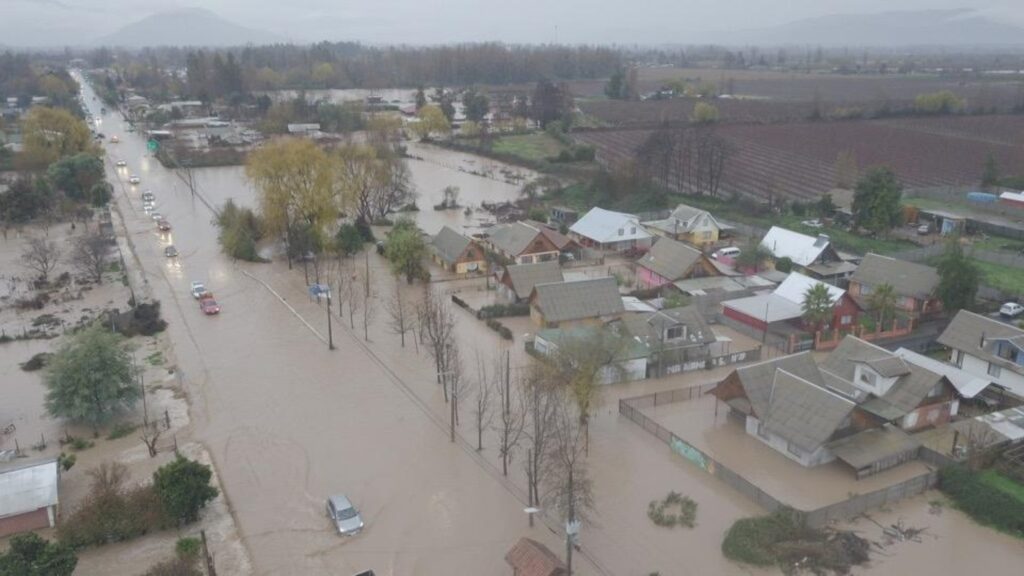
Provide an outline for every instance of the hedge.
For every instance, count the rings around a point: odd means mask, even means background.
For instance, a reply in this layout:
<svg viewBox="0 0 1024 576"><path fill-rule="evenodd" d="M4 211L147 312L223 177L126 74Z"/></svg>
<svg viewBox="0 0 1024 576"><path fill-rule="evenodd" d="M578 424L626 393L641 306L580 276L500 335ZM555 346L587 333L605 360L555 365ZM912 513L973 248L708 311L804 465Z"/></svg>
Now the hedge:
<svg viewBox="0 0 1024 576"><path fill-rule="evenodd" d="M514 303L512 304L498 304L483 306L476 314L479 319L484 319L519 316L526 316L530 314L529 303Z"/></svg>
<svg viewBox="0 0 1024 576"><path fill-rule="evenodd" d="M493 330L499 333L501 337L507 340L513 340L513 335L510 329L502 324L498 321L493 319L486 319L486 325Z"/></svg>
<svg viewBox="0 0 1024 576"><path fill-rule="evenodd" d="M939 488L954 500L958 508L978 522L1024 539L1024 502L1010 494L984 481L983 476L962 466L952 466L941 470L939 476Z"/></svg>

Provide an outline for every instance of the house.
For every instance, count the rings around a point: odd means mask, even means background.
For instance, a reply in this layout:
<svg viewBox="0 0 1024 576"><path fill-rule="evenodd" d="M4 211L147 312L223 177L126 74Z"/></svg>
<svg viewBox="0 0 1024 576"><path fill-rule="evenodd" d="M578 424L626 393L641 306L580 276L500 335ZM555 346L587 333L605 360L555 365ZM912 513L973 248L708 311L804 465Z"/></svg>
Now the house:
<svg viewBox="0 0 1024 576"><path fill-rule="evenodd" d="M947 423L958 412L959 400L956 390L946 376L905 360L899 356L852 336L847 336L838 347L819 363L808 351L737 368L710 393L726 403L743 424L746 433L805 467L814 467L838 460L845 463L861 478L915 459L921 444L910 432Z"/></svg>
<svg viewBox="0 0 1024 576"><path fill-rule="evenodd" d="M670 238L661 238L637 263L637 281L640 287L646 289L652 289L677 281L692 278L698 278L721 275L717 267L700 251L683 243Z"/></svg>
<svg viewBox="0 0 1024 576"><path fill-rule="evenodd" d="M498 289L500 294L511 302L520 302L528 299L534 288L537 284L554 283L562 282L564 279L561 267L557 261L551 261L508 266L503 269L498 281Z"/></svg>
<svg viewBox="0 0 1024 576"><path fill-rule="evenodd" d="M558 261L560 253L559 247L537 227L521 221L498 225L489 229L485 241L490 249L513 264L523 264L548 261Z"/></svg>
<svg viewBox="0 0 1024 576"><path fill-rule="evenodd" d="M982 378L990 379L992 383L1009 391L1018 396L1024 397L1024 331L1008 324L961 309L936 341L950 349L950 363L966 372Z"/></svg>
<svg viewBox="0 0 1024 576"><path fill-rule="evenodd" d="M475 272L486 272L487 268L486 255L484 249L474 240L453 230L445 225L431 240L430 245L433 260L445 270L459 274L465 274Z"/></svg>
<svg viewBox="0 0 1024 576"><path fill-rule="evenodd" d="M641 226L638 218L634 215L611 211L594 207L569 228L570 237L577 241L581 246L604 252L620 252L632 249L648 249L652 243L652 235Z"/></svg>
<svg viewBox="0 0 1024 576"><path fill-rule="evenodd" d="M864 308L874 289L883 284L891 285L897 298L896 307L914 317L941 311L941 301L935 293L939 282L939 276L935 268L868 252L849 279L848 291Z"/></svg>
<svg viewBox="0 0 1024 576"><path fill-rule="evenodd" d="M827 235L823 234L814 237L785 229L774 225L759 244L777 261L786 257L794 264L794 269L814 278L835 283L848 277L856 270L856 265L849 261L849 258L836 251Z"/></svg>
<svg viewBox="0 0 1024 576"><path fill-rule="evenodd" d="M504 560L513 568L513 576L568 576L567 566L549 549L545 545L530 538L522 537L506 555Z"/></svg>
<svg viewBox="0 0 1024 576"><path fill-rule="evenodd" d="M559 251L560 257L564 257L570 260L578 260L581 256L581 249L578 243L572 239L547 225L537 223L527 222L536 227L541 233L545 237L553 243Z"/></svg>
<svg viewBox="0 0 1024 576"><path fill-rule="evenodd" d="M539 284L534 287L529 299L531 318L536 325L543 328L559 327L566 324L596 322L622 314L624 310L622 299L619 293L617 281L613 276L592 279Z"/></svg>
<svg viewBox="0 0 1024 576"><path fill-rule="evenodd" d="M31 461L19 460L0 464L0 538L11 534L55 526L57 517L59 500L59 466L56 457L42 460Z"/></svg>
<svg viewBox="0 0 1024 576"><path fill-rule="evenodd" d="M600 367L597 377L597 382L604 385L642 380L648 376L648 361L651 352L648 346L624 333L621 326L616 324L604 325L578 325L567 328L549 328L538 330L534 338L533 347L536 352L545 356L554 354L563 346L582 346L586 347L602 345L599 332L604 330L615 331L622 338L618 341L620 345L613 358ZM615 341L609 337L608 342Z"/></svg>
<svg viewBox="0 0 1024 576"><path fill-rule="evenodd" d="M720 353L716 335L695 306L688 306L661 310L651 313L628 314L623 316L620 321L629 335L647 349L647 375L653 378L693 370L704 369L709 358Z"/></svg>
<svg viewBox="0 0 1024 576"><path fill-rule="evenodd" d="M550 209L549 218L549 223L555 226L570 226L579 220L579 212L574 209L562 206L554 206Z"/></svg>
<svg viewBox="0 0 1024 576"><path fill-rule="evenodd" d="M287 133L294 135L301 135L310 136L320 134L321 127L319 123L291 123L287 125Z"/></svg>
<svg viewBox="0 0 1024 576"><path fill-rule="evenodd" d="M806 293L812 287L819 284L827 287L834 306L830 327L842 329L850 329L855 325L861 309L847 291L794 271L772 292L722 302L724 316L762 332L769 329L772 324L787 323L799 328L807 328L803 321L803 306Z"/></svg>
<svg viewBox="0 0 1024 576"><path fill-rule="evenodd" d="M707 246L718 242L721 230L721 225L709 212L683 204L679 204L666 219L646 222L645 226L656 235L684 242L700 247Z"/></svg>

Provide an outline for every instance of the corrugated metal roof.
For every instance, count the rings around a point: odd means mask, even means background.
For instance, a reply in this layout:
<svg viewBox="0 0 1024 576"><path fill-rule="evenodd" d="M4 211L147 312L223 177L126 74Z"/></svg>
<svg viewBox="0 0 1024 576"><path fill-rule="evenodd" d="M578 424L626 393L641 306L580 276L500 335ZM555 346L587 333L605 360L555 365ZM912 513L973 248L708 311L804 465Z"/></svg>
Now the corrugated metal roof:
<svg viewBox="0 0 1024 576"><path fill-rule="evenodd" d="M602 244L623 241L648 239L652 236L641 226L638 219L634 215L606 210L595 206L569 228L572 232Z"/></svg>
<svg viewBox="0 0 1024 576"><path fill-rule="evenodd" d="M524 298L528 297L537 284L559 282L564 281L562 269L558 261L553 261L508 266L505 271L517 296Z"/></svg>
<svg viewBox="0 0 1024 576"><path fill-rule="evenodd" d="M33 462L18 461L0 465L0 518L24 513L57 504L59 489L59 470L56 457Z"/></svg>
<svg viewBox="0 0 1024 576"><path fill-rule="evenodd" d="M435 253L444 261L450 264L456 263L459 258L470 244L472 240L447 226L445 226L432 238L431 245Z"/></svg>
<svg viewBox="0 0 1024 576"><path fill-rule="evenodd" d="M813 451L826 442L835 432L855 406L854 402L780 368L776 370L770 394L767 413L763 421L768 430L807 451Z"/></svg>
<svg viewBox="0 0 1024 576"><path fill-rule="evenodd" d="M820 284L826 286L832 299L833 304L837 303L847 291L819 280L817 280L796 272L792 272L774 291L775 294L794 302L802 306L807 292L810 288Z"/></svg>
<svg viewBox="0 0 1024 576"><path fill-rule="evenodd" d="M771 253L777 259L787 257L795 264L799 266L809 266L828 248L830 241L806 235L776 226L773 226L761 241L761 245Z"/></svg>
<svg viewBox="0 0 1024 576"><path fill-rule="evenodd" d="M650 270L669 281L674 281L685 276L705 258L702 252L683 243L670 238L662 238L657 241L651 249L637 264Z"/></svg>
<svg viewBox="0 0 1024 576"><path fill-rule="evenodd" d="M873 288L883 284L890 284L897 295L912 296L921 299L929 297L935 292L939 282L939 277L935 268L872 253L868 253L852 275L851 280Z"/></svg>
<svg viewBox="0 0 1024 576"><path fill-rule="evenodd" d="M615 277L603 277L601 278L564 282L539 284L534 287L534 301L543 314L546 321L557 322L599 317L623 313L624 308Z"/></svg>

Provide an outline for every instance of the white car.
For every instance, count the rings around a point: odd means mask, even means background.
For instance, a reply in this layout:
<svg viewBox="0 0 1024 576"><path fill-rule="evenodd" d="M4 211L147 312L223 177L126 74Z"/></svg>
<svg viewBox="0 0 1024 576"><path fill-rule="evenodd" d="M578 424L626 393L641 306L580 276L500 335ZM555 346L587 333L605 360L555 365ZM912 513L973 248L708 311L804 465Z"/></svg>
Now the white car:
<svg viewBox="0 0 1024 576"><path fill-rule="evenodd" d="M126 167L127 164L125 160L121 159L119 159L118 161L117 159L116 166L119 167Z"/></svg>
<svg viewBox="0 0 1024 576"><path fill-rule="evenodd" d="M195 299L200 299L203 295L208 293L208 291L203 283L198 281L192 281L190 291L192 295Z"/></svg>
<svg viewBox="0 0 1024 576"><path fill-rule="evenodd" d="M140 177L137 175L132 174L129 179L129 183L133 185L138 185L141 181Z"/></svg>
<svg viewBox="0 0 1024 576"><path fill-rule="evenodd" d="M813 219L811 220L806 220L801 222L802 225L812 228L818 229L824 226L822 222L818 219Z"/></svg>
<svg viewBox="0 0 1024 576"><path fill-rule="evenodd" d="M157 221L163 219L163 215L158 212L154 211L150 213L152 220Z"/></svg>
<svg viewBox="0 0 1024 576"><path fill-rule="evenodd" d="M999 312L1001 316L1008 318L1014 318L1024 313L1024 305L1013 302L1009 302L1003 304L1000 308Z"/></svg>

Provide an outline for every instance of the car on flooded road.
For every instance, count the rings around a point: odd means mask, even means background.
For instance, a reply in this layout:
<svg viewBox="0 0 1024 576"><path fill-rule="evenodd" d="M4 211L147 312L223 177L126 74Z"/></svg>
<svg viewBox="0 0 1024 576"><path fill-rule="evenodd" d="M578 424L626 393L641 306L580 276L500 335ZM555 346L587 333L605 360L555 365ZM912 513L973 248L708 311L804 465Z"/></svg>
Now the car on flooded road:
<svg viewBox="0 0 1024 576"><path fill-rule="evenodd" d="M141 181L140 177L134 174L130 176L129 181L130 184L135 185L139 184Z"/></svg>
<svg viewBox="0 0 1024 576"><path fill-rule="evenodd" d="M214 315L219 314L220 308L218 304L211 293L207 292L199 301L200 310L206 315Z"/></svg>
<svg viewBox="0 0 1024 576"><path fill-rule="evenodd" d="M171 258L176 257L180 254L174 245L170 245L164 248L164 253L165 257Z"/></svg>
<svg viewBox="0 0 1024 576"><path fill-rule="evenodd" d="M114 144L116 144L120 142L119 137L116 135L114 135L110 137L110 142Z"/></svg>
<svg viewBox="0 0 1024 576"><path fill-rule="evenodd" d="M344 494L331 495L327 500L327 514L334 524L340 535L354 535L362 531L365 525L359 513L350 501Z"/></svg>
<svg viewBox="0 0 1024 576"><path fill-rule="evenodd" d="M155 196L152 191L148 190L144 191L141 195L142 201L147 202L145 201L151 202L155 201Z"/></svg>
<svg viewBox="0 0 1024 576"><path fill-rule="evenodd" d="M171 227L170 223L166 220L159 220L157 223L157 227L159 231L165 232L170 231Z"/></svg>
<svg viewBox="0 0 1024 576"><path fill-rule="evenodd" d="M159 221L164 219L162 215L158 212L155 211L150 214L152 220L159 222Z"/></svg>
<svg viewBox="0 0 1024 576"><path fill-rule="evenodd" d="M203 295L209 293L203 282L195 281L191 281L190 292L194 299L200 299Z"/></svg>
<svg viewBox="0 0 1024 576"><path fill-rule="evenodd" d="M127 165L126 161L122 159L120 159L116 161L116 166L120 168L126 167Z"/></svg>

